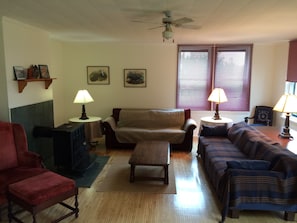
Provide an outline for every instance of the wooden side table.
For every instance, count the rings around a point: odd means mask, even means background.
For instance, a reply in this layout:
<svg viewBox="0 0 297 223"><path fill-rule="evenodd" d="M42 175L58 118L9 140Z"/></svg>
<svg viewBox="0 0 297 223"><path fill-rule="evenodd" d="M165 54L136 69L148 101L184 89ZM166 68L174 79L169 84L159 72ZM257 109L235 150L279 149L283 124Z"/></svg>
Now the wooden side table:
<svg viewBox="0 0 297 223"><path fill-rule="evenodd" d="M85 129L86 141L90 143L91 145L94 143L98 144L96 138L98 138L102 137L103 133L102 132L102 121L101 117L91 116L89 116L89 119L83 120L78 117L70 118L69 120L70 122L79 123L84 123Z"/></svg>
<svg viewBox="0 0 297 223"><path fill-rule="evenodd" d="M292 139L284 138L280 137L279 135L281 131L281 128L279 128L271 126L255 126L253 127L260 131L267 136L279 143L283 148L287 149L296 154L297 154L297 133L295 130L291 129L290 128L290 132L293 137Z"/></svg>

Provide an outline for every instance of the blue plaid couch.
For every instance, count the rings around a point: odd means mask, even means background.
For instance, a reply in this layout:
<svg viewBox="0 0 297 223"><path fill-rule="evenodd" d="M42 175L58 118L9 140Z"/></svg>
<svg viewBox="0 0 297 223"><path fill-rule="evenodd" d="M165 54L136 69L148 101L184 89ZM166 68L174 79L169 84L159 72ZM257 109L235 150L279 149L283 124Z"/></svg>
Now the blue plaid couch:
<svg viewBox="0 0 297 223"><path fill-rule="evenodd" d="M205 170L209 177L209 179L214 188L219 200L222 205L222 217L221 222L224 222L228 212L234 217L239 217L239 210L259 210L284 211L286 220L294 220L295 214L297 210L297 156L288 150L283 148L276 142L272 140L256 129L244 122L234 124L228 131L225 127L213 127L203 126L199 137L198 150L198 154L201 158Z"/></svg>

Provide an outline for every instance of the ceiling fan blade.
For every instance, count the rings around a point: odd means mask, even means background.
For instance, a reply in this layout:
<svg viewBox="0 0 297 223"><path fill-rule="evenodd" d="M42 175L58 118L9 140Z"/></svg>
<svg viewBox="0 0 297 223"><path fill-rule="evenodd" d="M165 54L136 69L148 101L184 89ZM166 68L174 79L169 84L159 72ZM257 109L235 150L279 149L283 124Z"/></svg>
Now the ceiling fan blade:
<svg viewBox="0 0 297 223"><path fill-rule="evenodd" d="M185 17L172 21L172 24L176 25L180 25L185 23L189 23L195 21L193 19L186 17Z"/></svg>
<svg viewBox="0 0 297 223"><path fill-rule="evenodd" d="M164 27L164 25L160 25L160 26L149 28L149 30L157 29L160 28Z"/></svg>
<svg viewBox="0 0 297 223"><path fill-rule="evenodd" d="M201 26L188 24L179 24L174 26L178 28L191 29L196 30L201 29Z"/></svg>
<svg viewBox="0 0 297 223"><path fill-rule="evenodd" d="M133 19L135 20L130 20L131 22L136 23L140 23L151 24L155 24L156 25L160 23L154 22L149 22L141 20Z"/></svg>

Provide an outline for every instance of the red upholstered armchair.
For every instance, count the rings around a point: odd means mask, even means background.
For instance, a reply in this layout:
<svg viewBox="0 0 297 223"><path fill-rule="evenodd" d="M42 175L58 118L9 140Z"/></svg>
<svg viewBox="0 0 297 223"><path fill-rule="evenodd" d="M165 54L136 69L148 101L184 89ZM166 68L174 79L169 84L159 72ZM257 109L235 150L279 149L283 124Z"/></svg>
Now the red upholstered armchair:
<svg viewBox="0 0 297 223"><path fill-rule="evenodd" d="M26 134L23 127L19 124L0 121L0 207L7 203L6 194L8 185L15 182L22 180L26 178L40 174L47 171L43 166L41 158L38 154L28 151L28 147Z"/></svg>

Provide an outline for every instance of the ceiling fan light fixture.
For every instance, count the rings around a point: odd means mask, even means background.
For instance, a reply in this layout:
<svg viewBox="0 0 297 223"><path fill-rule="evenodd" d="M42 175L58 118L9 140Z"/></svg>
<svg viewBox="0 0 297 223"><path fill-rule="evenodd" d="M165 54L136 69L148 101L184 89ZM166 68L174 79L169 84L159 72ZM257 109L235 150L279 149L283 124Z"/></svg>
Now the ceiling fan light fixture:
<svg viewBox="0 0 297 223"><path fill-rule="evenodd" d="M167 31L166 30L161 34L163 34L163 38L167 39L168 40L172 38L173 36L173 32Z"/></svg>
<svg viewBox="0 0 297 223"><path fill-rule="evenodd" d="M172 38L173 38L173 34L170 24L166 24L166 25L165 29L162 33L163 38L168 40Z"/></svg>

